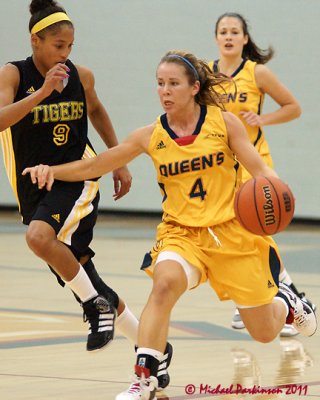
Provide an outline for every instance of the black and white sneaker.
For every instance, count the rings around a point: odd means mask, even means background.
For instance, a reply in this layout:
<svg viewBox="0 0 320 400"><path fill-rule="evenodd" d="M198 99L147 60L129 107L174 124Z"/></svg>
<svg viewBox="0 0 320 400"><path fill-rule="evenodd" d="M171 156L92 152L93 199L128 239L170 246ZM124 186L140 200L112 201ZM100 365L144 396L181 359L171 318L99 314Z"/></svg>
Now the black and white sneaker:
<svg viewBox="0 0 320 400"><path fill-rule="evenodd" d="M316 305L309 300L311 299L306 298L305 293L299 293L298 295L301 300L309 305L313 310L314 311L316 311Z"/></svg>
<svg viewBox="0 0 320 400"><path fill-rule="evenodd" d="M292 323L298 332L304 336L312 336L316 332L317 328L317 322L315 314L313 309L309 304L304 301L291 290L290 287L280 282L279 285L279 292L286 297L290 305L293 316L293 321Z"/></svg>
<svg viewBox="0 0 320 400"><path fill-rule="evenodd" d="M88 321L89 325L89 332L87 340L87 351L92 351L99 350L111 343L114 337L115 324L115 320L117 316L117 310L102 296L100 295L86 302L82 303L83 310L84 314L83 316L84 322Z"/></svg>
<svg viewBox="0 0 320 400"><path fill-rule="evenodd" d="M159 364L157 376L158 382L158 389L156 390L162 390L166 388L169 385L170 381L170 376L168 372L168 368L170 365L172 359L173 353L173 346L168 342L167 342L163 358L160 362ZM136 345L135 347L135 351L136 353L138 347Z"/></svg>
<svg viewBox="0 0 320 400"><path fill-rule="evenodd" d="M158 369L157 377L158 381L158 390L162 390L166 388L169 385L170 381L170 376L167 369L170 365L173 354L173 347L168 341L167 343L163 359L160 362Z"/></svg>

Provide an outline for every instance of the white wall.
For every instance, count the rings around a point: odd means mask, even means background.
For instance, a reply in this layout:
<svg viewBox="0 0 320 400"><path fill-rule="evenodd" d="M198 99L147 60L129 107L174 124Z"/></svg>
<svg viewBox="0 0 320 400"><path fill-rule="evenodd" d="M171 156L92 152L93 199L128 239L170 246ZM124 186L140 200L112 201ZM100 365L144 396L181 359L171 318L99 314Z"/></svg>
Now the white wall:
<svg viewBox="0 0 320 400"><path fill-rule="evenodd" d="M303 109L303 114L300 119L283 125L265 129L274 159L277 172L291 186L296 198L296 217L311 218L320 218L320 196L318 150L320 146L319 125L320 83L318 68L320 53L318 44L320 36L320 0L314 0L231 0L225 1L215 0L60 0L76 25L76 39L71 58L75 63L86 65L94 71L98 93L108 110L120 139L124 138L132 129L152 122L162 111L156 95L155 72L158 61L166 51L173 48L186 49L207 60L218 57L214 42L214 25L218 16L227 11L240 12L249 20L253 37L259 46L266 47L271 44L276 49L276 56L268 65L292 91L299 100ZM115 204L112 199L112 182L110 177L103 178L101 208L138 211L160 211L161 201L151 162L145 155L130 163L130 169L133 175L133 187L129 195ZM20 0L0 1L2 17L0 28L1 42L0 63L24 58L30 54L28 27L29 16L28 3ZM2 167L0 171L0 205L16 204ZM90 136L97 150L101 151L104 145L91 128ZM264 110L271 110L276 106L268 100Z"/></svg>

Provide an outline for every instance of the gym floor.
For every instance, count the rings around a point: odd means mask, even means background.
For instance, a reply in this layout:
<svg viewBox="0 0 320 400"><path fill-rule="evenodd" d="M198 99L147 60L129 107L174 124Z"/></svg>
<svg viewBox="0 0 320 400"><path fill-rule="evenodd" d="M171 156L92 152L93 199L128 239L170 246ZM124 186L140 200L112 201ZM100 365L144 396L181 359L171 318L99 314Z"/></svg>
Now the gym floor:
<svg viewBox="0 0 320 400"><path fill-rule="evenodd" d="M81 309L69 291L58 286L45 264L31 253L24 241L24 228L17 213L1 213L0 218L0 249L1 253L0 270L0 400L113 400L115 395L128 387L135 360L134 345L119 334L108 349L93 354L85 351L87 325L83 323ZM268 344L261 344L253 341L245 330L235 331L230 326L234 308L231 302L220 302L206 283L196 290L186 293L173 310L168 338L174 347L174 357L170 368L171 385L157 397L169 400L206 399L213 398L226 400L259 399L294 399L307 398L320 399L320 337L319 330L312 338L297 336L290 338L279 338ZM139 268L144 255L153 245L155 228L160 219L129 216L103 216L99 218L92 247L96 253L95 263L104 280L119 293L138 317L141 313L151 287L151 281ZM294 225L275 236L285 264L299 290L303 291L316 304L320 304L320 277L319 265L320 243L320 226ZM238 394L229 394L231 386ZM269 394L261 393L268 390Z"/></svg>

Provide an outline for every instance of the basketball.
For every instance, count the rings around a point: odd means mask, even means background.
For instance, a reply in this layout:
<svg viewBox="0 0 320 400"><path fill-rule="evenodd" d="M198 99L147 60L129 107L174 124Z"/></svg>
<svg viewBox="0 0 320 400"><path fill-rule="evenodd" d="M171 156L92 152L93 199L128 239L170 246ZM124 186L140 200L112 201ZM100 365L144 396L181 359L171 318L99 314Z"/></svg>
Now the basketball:
<svg viewBox="0 0 320 400"><path fill-rule="evenodd" d="M295 205L295 199L289 187L281 179L274 177L269 177L259 176L250 179L241 185L235 196L234 207L236 218L243 227L249 231L257 235L273 235L284 230L290 223L293 217Z"/></svg>

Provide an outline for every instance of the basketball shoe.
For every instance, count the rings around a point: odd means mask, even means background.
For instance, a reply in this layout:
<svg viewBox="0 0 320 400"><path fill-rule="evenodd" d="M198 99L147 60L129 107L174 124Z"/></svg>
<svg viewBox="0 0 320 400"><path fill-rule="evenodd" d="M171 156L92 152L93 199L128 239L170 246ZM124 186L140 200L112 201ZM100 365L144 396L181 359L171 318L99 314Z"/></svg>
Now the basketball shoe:
<svg viewBox="0 0 320 400"><path fill-rule="evenodd" d="M111 343L114 337L115 320L117 315L117 310L102 296L100 295L86 302L82 303L83 311L83 318L84 322L88 321L89 325L89 332L87 342L87 351L92 351L101 349L110 343Z"/></svg>
<svg viewBox="0 0 320 400"><path fill-rule="evenodd" d="M162 360L159 365L158 370L157 376L158 382L158 386L159 390L163 390L164 389L169 385L170 381L170 376L167 369L170 365L173 354L173 347L168 341L167 343L163 359Z"/></svg>
<svg viewBox="0 0 320 400"><path fill-rule="evenodd" d="M281 282L279 284L279 291L276 297L279 297L285 300L289 307L289 314L287 318L287 323L292 323L298 332L304 336L312 336L316 332L317 328L317 322L315 313L311 306L303 300L298 297L290 288L290 287Z"/></svg>
<svg viewBox="0 0 320 400"><path fill-rule="evenodd" d="M292 337L298 335L299 333L295 327L291 324L285 324L283 328L280 332L280 337ZM231 325L233 329L244 329L245 327L238 310L236 308L232 319ZM308 304L312 309L314 311L316 310L316 306L310 300L305 297L305 293L300 293L296 291L294 286L290 285L289 287L303 302Z"/></svg>
<svg viewBox="0 0 320 400"><path fill-rule="evenodd" d="M135 365L135 376L130 386L127 391L121 393L116 396L116 400L152 400L155 398L155 394L158 388L158 381L156 377L150 375L150 369L137 365Z"/></svg>
<svg viewBox="0 0 320 400"><path fill-rule="evenodd" d="M237 329L244 329L245 327L245 326L242 320L239 312L237 308L236 307L231 323L232 328Z"/></svg>
<svg viewBox="0 0 320 400"><path fill-rule="evenodd" d="M165 389L169 384L170 382L170 376L168 372L168 369L171 363L171 361L173 354L173 346L168 342L167 342L163 358L159 365L158 370L157 376L158 382L158 389L161 390ZM135 347L135 351L136 353L138 347L136 345Z"/></svg>

